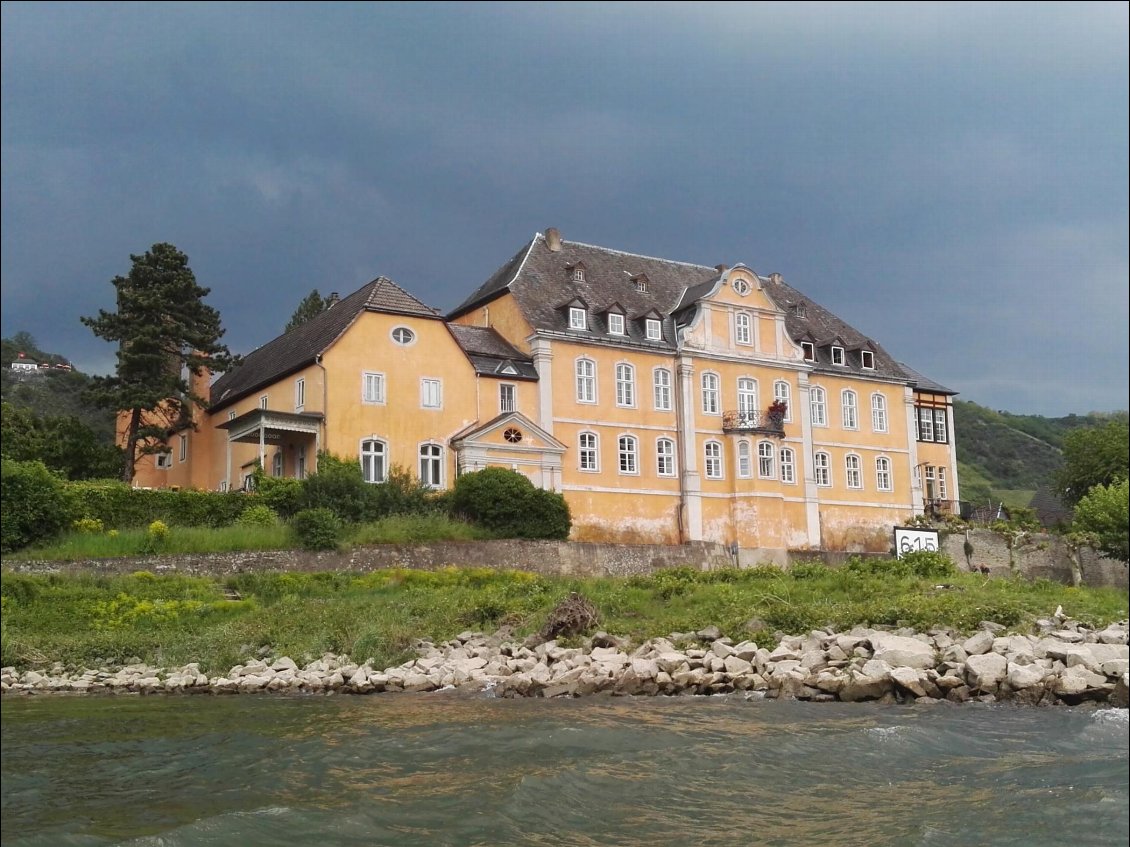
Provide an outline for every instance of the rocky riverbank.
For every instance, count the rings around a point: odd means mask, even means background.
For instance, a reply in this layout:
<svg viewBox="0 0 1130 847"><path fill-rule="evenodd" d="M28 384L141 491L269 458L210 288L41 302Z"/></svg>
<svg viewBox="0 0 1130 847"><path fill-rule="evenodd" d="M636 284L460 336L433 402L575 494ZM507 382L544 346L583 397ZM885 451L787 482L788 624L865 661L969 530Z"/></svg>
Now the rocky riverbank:
<svg viewBox="0 0 1130 847"><path fill-rule="evenodd" d="M490 636L469 631L446 643L417 642L417 658L385 670L330 654L301 666L288 657L256 660L209 678L196 664L162 669L137 663L118 669L68 671L58 664L47 672L2 668L0 690L7 693L199 693L214 694L272 692L340 693L423 692L448 689L489 690L503 697L575 697L602 693L618 695L685 695L748 692L755 696L823 701L979 701L1012 700L1028 704L1078 704L1089 701L1127 707L1130 678L1127 621L1096 632L1074 621L1051 618L1038 621L1031 635L1006 635L1001 625L986 621L972 636L963 637L944 629L921 632L857 627L843 634L816 629L805 636L782 636L772 648L747 640L736 643L713 628L652 639L633 649L625 640L600 632L577 647L513 640L505 630Z"/></svg>

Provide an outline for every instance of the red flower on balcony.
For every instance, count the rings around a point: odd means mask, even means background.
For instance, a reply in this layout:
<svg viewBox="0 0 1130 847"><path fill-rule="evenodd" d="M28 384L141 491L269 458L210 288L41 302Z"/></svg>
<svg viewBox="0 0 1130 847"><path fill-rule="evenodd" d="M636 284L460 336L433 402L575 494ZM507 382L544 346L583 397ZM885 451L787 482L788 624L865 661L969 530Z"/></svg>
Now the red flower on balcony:
<svg viewBox="0 0 1130 847"><path fill-rule="evenodd" d="M779 429L783 428L783 424L788 410L787 402L777 399L770 405L766 411L767 422L771 427Z"/></svg>

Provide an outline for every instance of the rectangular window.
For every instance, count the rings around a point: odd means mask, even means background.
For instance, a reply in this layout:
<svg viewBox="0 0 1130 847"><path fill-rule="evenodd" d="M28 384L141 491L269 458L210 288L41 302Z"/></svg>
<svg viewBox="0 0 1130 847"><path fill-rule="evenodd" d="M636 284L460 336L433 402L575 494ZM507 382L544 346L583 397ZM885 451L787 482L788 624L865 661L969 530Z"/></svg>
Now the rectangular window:
<svg viewBox="0 0 1130 847"><path fill-rule="evenodd" d="M722 464L722 445L717 442L707 442L704 449L705 455L705 476L709 479L723 479Z"/></svg>
<svg viewBox="0 0 1130 847"><path fill-rule="evenodd" d="M237 415L236 416L236 411L232 410L228 414L227 420L230 421L235 419Z"/></svg>
<svg viewBox="0 0 1130 847"><path fill-rule="evenodd" d="M619 469L621 474L638 474L638 450L636 437L630 436L621 436L618 441L619 457Z"/></svg>
<svg viewBox="0 0 1130 847"><path fill-rule="evenodd" d="M880 433L884 433L888 431L886 398L881 394L875 393L872 397L872 428L874 432Z"/></svg>
<svg viewBox="0 0 1130 847"><path fill-rule="evenodd" d="M751 318L749 314L742 312L735 315L735 343L747 345L752 343Z"/></svg>
<svg viewBox="0 0 1130 847"><path fill-rule="evenodd" d="M924 408L919 408L919 440L930 442L934 441L933 414L933 410Z"/></svg>
<svg viewBox="0 0 1130 847"><path fill-rule="evenodd" d="M824 389L819 387L812 387L810 391L810 399L811 421L814 426L827 426L827 408L826 393Z"/></svg>
<svg viewBox="0 0 1130 847"><path fill-rule="evenodd" d="M816 354L815 345L810 342L801 342L802 351L803 357L806 362L816 362Z"/></svg>
<svg viewBox="0 0 1130 847"><path fill-rule="evenodd" d="M159 469L169 469L172 465L172 458L169 452L156 453L155 459L156 467Z"/></svg>
<svg viewBox="0 0 1130 847"><path fill-rule="evenodd" d="M847 487L851 489L863 489L861 465L861 461L858 455L848 455L845 460L845 464Z"/></svg>
<svg viewBox="0 0 1130 847"><path fill-rule="evenodd" d="M302 411L304 407L305 397L305 382L303 378L300 378L295 381L295 411Z"/></svg>
<svg viewBox="0 0 1130 847"><path fill-rule="evenodd" d="M845 363L845 353L844 348L836 346L831 346L831 352L832 364L838 366L843 366Z"/></svg>
<svg viewBox="0 0 1130 847"><path fill-rule="evenodd" d="M775 476L774 467L774 446L768 442L760 442L758 446L759 476L763 478L772 478Z"/></svg>
<svg viewBox="0 0 1130 847"><path fill-rule="evenodd" d="M670 411L672 407L671 380L671 372L666 369L660 368L653 371L654 389L654 408L658 411Z"/></svg>
<svg viewBox="0 0 1130 847"><path fill-rule="evenodd" d="M893 491L890 460L885 457L880 457L876 459L876 482L878 491Z"/></svg>
<svg viewBox="0 0 1130 847"><path fill-rule="evenodd" d="M442 381L438 379L422 378L420 382L421 398L421 407L428 409L438 409L442 408Z"/></svg>
<svg viewBox="0 0 1130 847"><path fill-rule="evenodd" d="M375 372L363 372L362 379L362 402L365 404L381 404L385 403L385 379L384 374Z"/></svg>
<svg viewBox="0 0 1130 847"><path fill-rule="evenodd" d="M439 445L429 444L420 446L419 455L419 479L422 484L430 488L442 488L442 449Z"/></svg>
<svg viewBox="0 0 1130 847"><path fill-rule="evenodd" d="M670 477L675 475L674 441L670 439L662 438L657 441L656 455L657 459L657 474L660 476Z"/></svg>
<svg viewBox="0 0 1130 847"><path fill-rule="evenodd" d="M946 409L935 409L933 414L934 420L934 441L942 443L947 443Z"/></svg>
<svg viewBox="0 0 1130 847"><path fill-rule="evenodd" d="M738 452L738 476L741 478L750 478L752 475L752 469L750 447L749 441L740 441L737 446Z"/></svg>
<svg viewBox="0 0 1130 847"><path fill-rule="evenodd" d="M186 461L188 449L188 439L187 435L179 435L179 461L182 462Z"/></svg>
<svg viewBox="0 0 1130 847"><path fill-rule="evenodd" d="M861 365L863 369L874 369L875 366L874 361L874 352L867 350L863 350L861 353Z"/></svg>
<svg viewBox="0 0 1130 847"><path fill-rule="evenodd" d="M516 397L516 386L512 384L500 384L499 389L499 405L500 413L514 412L517 408Z"/></svg>
<svg viewBox="0 0 1130 847"><path fill-rule="evenodd" d="M229 485L227 480L222 480L219 484L219 492L227 492L229 489Z"/></svg>
<svg viewBox="0 0 1130 847"><path fill-rule="evenodd" d="M571 330L587 330L587 321L585 309L574 307L569 308L569 324Z"/></svg>
<svg viewBox="0 0 1130 847"><path fill-rule="evenodd" d="M635 407L634 390L634 368L630 365L621 363L616 366L616 405L623 407Z"/></svg>
<svg viewBox="0 0 1130 847"><path fill-rule="evenodd" d="M662 340L662 335L661 322L656 319L647 319L645 322L645 330L647 340Z"/></svg>
<svg viewBox="0 0 1130 847"><path fill-rule="evenodd" d="M577 359L576 364L576 398L578 403L596 403L595 375L595 362L588 359Z"/></svg>
<svg viewBox="0 0 1130 847"><path fill-rule="evenodd" d="M706 414L719 414L720 406L720 397L719 378L717 374L707 373L702 375L701 383L702 391L702 411Z"/></svg>
<svg viewBox="0 0 1130 847"><path fill-rule="evenodd" d="M844 429L858 429L858 422L857 397L854 391L846 390L841 393L842 425Z"/></svg>
<svg viewBox="0 0 1130 847"><path fill-rule="evenodd" d="M791 484L795 483L795 456L794 451L790 448L782 448L779 455L780 473L780 477L782 482Z"/></svg>
<svg viewBox="0 0 1130 847"><path fill-rule="evenodd" d="M831 487L831 471L830 458L829 454L822 452L817 452L814 456L814 475L817 486L824 487Z"/></svg>
<svg viewBox="0 0 1130 847"><path fill-rule="evenodd" d="M625 329L624 316L616 313L612 313L608 315L608 330L610 334L621 335L625 335Z"/></svg>
<svg viewBox="0 0 1130 847"><path fill-rule="evenodd" d="M579 435L579 467L581 471L594 472L599 470L598 461L597 436L594 433L584 432Z"/></svg>
<svg viewBox="0 0 1130 847"><path fill-rule="evenodd" d="M937 467L937 474L938 497L943 500L947 500L947 492L946 467Z"/></svg>
<svg viewBox="0 0 1130 847"><path fill-rule="evenodd" d="M281 448L274 453L272 464L272 476L277 477L283 477L283 468L284 458L282 449Z"/></svg>
<svg viewBox="0 0 1130 847"><path fill-rule="evenodd" d="M925 484L924 496L928 500L934 500L938 498L936 482L936 467L928 464L925 468L924 480Z"/></svg>
<svg viewBox="0 0 1130 847"><path fill-rule="evenodd" d="M262 395L259 399L259 408L264 410L268 408L269 395Z"/></svg>

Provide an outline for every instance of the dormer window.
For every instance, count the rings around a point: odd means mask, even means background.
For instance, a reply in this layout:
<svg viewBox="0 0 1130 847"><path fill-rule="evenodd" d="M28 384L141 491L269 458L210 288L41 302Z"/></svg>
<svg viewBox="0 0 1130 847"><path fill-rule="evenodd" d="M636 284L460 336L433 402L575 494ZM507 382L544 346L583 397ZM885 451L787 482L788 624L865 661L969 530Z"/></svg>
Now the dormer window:
<svg viewBox="0 0 1130 847"><path fill-rule="evenodd" d="M584 282L586 278L585 273L585 266L579 262L576 264L568 267L570 277L573 282Z"/></svg>
<svg viewBox="0 0 1130 847"><path fill-rule="evenodd" d="M807 305L803 302L792 305L792 312L794 316L802 318L807 318Z"/></svg>
<svg viewBox="0 0 1130 847"><path fill-rule="evenodd" d="M641 293L648 293L649 288L647 276L640 275L633 278L633 282L636 290Z"/></svg>
<svg viewBox="0 0 1130 847"><path fill-rule="evenodd" d="M816 362L816 353L815 344L811 342L801 342L803 357L806 362Z"/></svg>
<svg viewBox="0 0 1130 847"><path fill-rule="evenodd" d="M837 346L831 346L831 354L832 364L836 366L845 366L845 351L843 347Z"/></svg>
<svg viewBox="0 0 1130 847"><path fill-rule="evenodd" d="M585 310L578 307L570 307L569 312L569 329L583 331L587 330L587 319Z"/></svg>
<svg viewBox="0 0 1130 847"><path fill-rule="evenodd" d="M861 365L863 369L868 369L872 370L875 368L874 353L868 350L863 350L861 353Z"/></svg>
<svg viewBox="0 0 1130 847"><path fill-rule="evenodd" d="M657 341L662 340L662 335L661 320L650 318L645 320L645 331L647 339Z"/></svg>
<svg viewBox="0 0 1130 847"><path fill-rule="evenodd" d="M623 314L613 313L608 314L608 333L614 335L625 335L625 323Z"/></svg>

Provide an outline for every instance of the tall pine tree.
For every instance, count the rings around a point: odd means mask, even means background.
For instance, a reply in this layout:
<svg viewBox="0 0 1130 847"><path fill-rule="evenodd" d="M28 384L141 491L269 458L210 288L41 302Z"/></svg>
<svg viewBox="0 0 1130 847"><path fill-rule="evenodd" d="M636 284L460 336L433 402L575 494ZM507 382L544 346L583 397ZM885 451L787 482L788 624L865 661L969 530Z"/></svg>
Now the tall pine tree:
<svg viewBox="0 0 1130 847"><path fill-rule="evenodd" d="M327 309L331 304L330 298L323 298L316 288L302 300L283 331L288 332L303 324Z"/></svg>
<svg viewBox="0 0 1130 847"><path fill-rule="evenodd" d="M158 243L143 255L131 255L132 266L128 275L115 277L112 281L117 293L117 312L99 311L98 317L80 319L99 337L118 344L116 374L95 378L88 395L95 405L127 414L122 480L132 482L139 453L155 452L174 430L191 424L193 407L206 405L209 399L194 392L192 376L200 376L206 369L216 372L228 371L235 363L226 346L219 342L223 332L218 311L202 302L211 290L198 285L185 255L171 244Z"/></svg>

